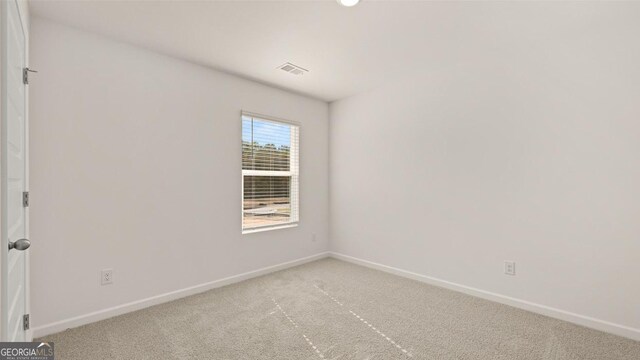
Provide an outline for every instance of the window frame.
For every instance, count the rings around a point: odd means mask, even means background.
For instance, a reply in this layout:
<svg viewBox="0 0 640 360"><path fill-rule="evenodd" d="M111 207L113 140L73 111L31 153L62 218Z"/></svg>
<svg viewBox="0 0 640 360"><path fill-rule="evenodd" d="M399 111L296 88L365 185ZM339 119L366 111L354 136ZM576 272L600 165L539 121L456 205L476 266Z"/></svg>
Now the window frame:
<svg viewBox="0 0 640 360"><path fill-rule="evenodd" d="M257 170L244 170L243 165L242 156L240 156L241 162L241 228L242 234L247 234L296 227L299 225L300 219L300 196L299 192L300 180L299 168L300 158L300 123L298 122L265 115L246 111L241 111L240 124L242 134L244 117L246 117L256 120L289 126L291 130L291 138L289 162L289 171ZM268 176L273 177L277 176L290 177L290 221L276 224L257 226L246 228L244 224L245 214L245 195L244 190L245 176ZM242 135L241 137L241 150L242 148ZM296 198L294 203L294 193Z"/></svg>

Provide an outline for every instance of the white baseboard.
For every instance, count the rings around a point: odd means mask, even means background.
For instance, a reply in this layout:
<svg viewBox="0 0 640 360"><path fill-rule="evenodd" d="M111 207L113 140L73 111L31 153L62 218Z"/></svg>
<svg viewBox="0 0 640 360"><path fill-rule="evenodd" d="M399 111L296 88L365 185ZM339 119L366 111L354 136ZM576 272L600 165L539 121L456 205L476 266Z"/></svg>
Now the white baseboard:
<svg viewBox="0 0 640 360"><path fill-rule="evenodd" d="M433 285L445 288L518 308L583 326L640 341L640 330L622 325L530 302L471 287L400 269L342 254L334 252L325 252L275 265L175 291L128 303L64 320L35 327L31 330L34 338L40 337L109 318L210 290L299 265L327 257L331 257Z"/></svg>
<svg viewBox="0 0 640 360"><path fill-rule="evenodd" d="M633 328L590 317L511 297L459 284L436 278L400 269L342 254L331 251L330 256L337 259L364 266L414 280L456 291L484 299L518 308L568 322L621 336L635 340L640 341L640 329Z"/></svg>
<svg viewBox="0 0 640 360"><path fill-rule="evenodd" d="M128 303L86 314L56 322L35 327L32 330L33 337L37 338L87 324L95 322L116 316L174 300L206 291L246 280L313 261L330 256L328 251L310 256L279 264L244 273L167 293Z"/></svg>

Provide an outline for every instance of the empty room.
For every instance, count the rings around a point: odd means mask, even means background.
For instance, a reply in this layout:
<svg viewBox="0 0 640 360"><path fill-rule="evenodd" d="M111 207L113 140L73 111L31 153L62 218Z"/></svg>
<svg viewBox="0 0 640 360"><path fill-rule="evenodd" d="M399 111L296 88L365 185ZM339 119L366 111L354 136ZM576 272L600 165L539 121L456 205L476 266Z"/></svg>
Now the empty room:
<svg viewBox="0 0 640 360"><path fill-rule="evenodd" d="M252 1L131 0L0 0L0 233L0 360L210 359L215 360L399 360L403 359L468 360L640 360L640 1L418 1L384 0Z"/></svg>

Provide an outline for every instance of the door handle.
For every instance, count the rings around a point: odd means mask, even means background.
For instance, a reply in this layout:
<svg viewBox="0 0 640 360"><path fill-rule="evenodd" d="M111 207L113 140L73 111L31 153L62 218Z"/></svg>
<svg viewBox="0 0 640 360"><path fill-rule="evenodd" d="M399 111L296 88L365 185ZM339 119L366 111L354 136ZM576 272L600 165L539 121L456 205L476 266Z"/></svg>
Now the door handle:
<svg viewBox="0 0 640 360"><path fill-rule="evenodd" d="M14 242L9 242L8 246L9 250L14 249L18 250L23 251L29 248L30 246L30 241L27 239L20 239Z"/></svg>

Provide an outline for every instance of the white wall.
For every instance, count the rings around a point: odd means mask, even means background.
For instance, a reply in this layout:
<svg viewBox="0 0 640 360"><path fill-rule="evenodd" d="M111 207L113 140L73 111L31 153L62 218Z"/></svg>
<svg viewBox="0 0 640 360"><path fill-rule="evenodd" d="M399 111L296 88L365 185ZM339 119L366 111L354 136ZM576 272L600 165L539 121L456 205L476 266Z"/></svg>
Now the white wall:
<svg viewBox="0 0 640 360"><path fill-rule="evenodd" d="M492 37L484 37L468 52L459 44L455 58L418 67L411 78L395 79L369 92L330 104L330 218L332 251L428 276L596 319L599 323L621 328L618 332L640 338L640 65L638 7L627 9L620 4L595 11L589 7L569 8L563 15L552 11L512 20ZM517 277L503 275L503 260L517 261ZM501 29L504 12L487 19L487 26ZM482 26L471 30L483 34ZM525 23L539 18L545 22ZM433 54L441 59L450 54Z"/></svg>
<svg viewBox="0 0 640 360"><path fill-rule="evenodd" d="M36 18L32 22L31 65L40 72L31 77L31 151L32 323L36 328L108 308L326 251L328 246L328 107L326 103L282 91ZM241 109L301 122L301 223L297 228L241 236ZM99 270L113 267L115 284L99 286Z"/></svg>

